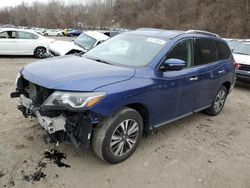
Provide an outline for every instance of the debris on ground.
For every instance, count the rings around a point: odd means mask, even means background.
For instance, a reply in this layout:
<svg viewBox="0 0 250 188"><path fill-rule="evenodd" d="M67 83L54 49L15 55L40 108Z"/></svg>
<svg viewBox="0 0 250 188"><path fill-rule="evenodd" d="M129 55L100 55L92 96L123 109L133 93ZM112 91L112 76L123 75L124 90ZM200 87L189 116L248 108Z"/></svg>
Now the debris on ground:
<svg viewBox="0 0 250 188"><path fill-rule="evenodd" d="M44 154L44 158L48 159L58 165L58 167L63 167L70 168L71 166L62 162L62 159L66 159L67 155L58 151L54 149L53 149L49 151L46 151Z"/></svg>
<svg viewBox="0 0 250 188"><path fill-rule="evenodd" d="M35 172L29 175L26 175L24 171L22 169L21 173L23 174L23 180L27 181L28 182L32 182L32 183L36 181L40 181L42 179L46 178L46 174L42 171L47 166L47 162L43 160L45 159L49 159L48 160L53 162L58 165L56 166L70 168L71 166L62 162L62 159L66 159L67 155L54 149L52 149L52 150L44 152L44 154L43 158L39 161L37 165L36 170ZM57 178L59 177L56 173L55 176L55 178ZM26 160L25 163L27 162Z"/></svg>

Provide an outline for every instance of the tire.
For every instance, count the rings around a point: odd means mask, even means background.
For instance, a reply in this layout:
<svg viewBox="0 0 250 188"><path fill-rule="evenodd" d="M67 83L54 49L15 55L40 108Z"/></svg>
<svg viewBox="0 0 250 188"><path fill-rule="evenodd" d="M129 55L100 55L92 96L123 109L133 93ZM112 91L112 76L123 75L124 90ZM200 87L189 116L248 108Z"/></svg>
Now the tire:
<svg viewBox="0 0 250 188"><path fill-rule="evenodd" d="M226 101L227 95L228 95L228 91L226 87L223 85L219 90L216 95L210 108L206 110L205 109L205 113L210 114L208 115L214 116L219 115L222 110Z"/></svg>
<svg viewBox="0 0 250 188"><path fill-rule="evenodd" d="M92 148L94 152L98 157L107 162L113 164L119 163L125 160L130 157L137 147L141 139L143 130L143 122L142 118L138 112L132 109L128 108L124 108L118 112L113 116L106 119L99 124L94 131L92 142Z"/></svg>
<svg viewBox="0 0 250 188"><path fill-rule="evenodd" d="M46 50L46 48L44 47L37 47L34 52L34 56L37 58L41 58L39 59L44 58L45 58Z"/></svg>
<svg viewBox="0 0 250 188"><path fill-rule="evenodd" d="M45 33L44 36L48 36L48 33Z"/></svg>

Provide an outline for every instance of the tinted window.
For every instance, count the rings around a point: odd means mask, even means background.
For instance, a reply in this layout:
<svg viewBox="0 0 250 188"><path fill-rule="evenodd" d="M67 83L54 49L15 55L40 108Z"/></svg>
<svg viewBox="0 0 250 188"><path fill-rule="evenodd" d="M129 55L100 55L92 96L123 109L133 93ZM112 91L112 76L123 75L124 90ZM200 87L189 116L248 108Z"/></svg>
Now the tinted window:
<svg viewBox="0 0 250 188"><path fill-rule="evenodd" d="M201 65L211 63L216 61L217 59L216 47L214 42L213 40L203 39L195 39L195 49L194 47L195 52L194 57L195 55L195 65Z"/></svg>
<svg viewBox="0 0 250 188"><path fill-rule="evenodd" d="M180 59L186 62L187 64L187 66L191 66L192 62L193 53L192 52L192 40L190 39L186 40L184 40L177 43L177 44L170 52L167 57L167 59L171 59L172 58L176 59Z"/></svg>
<svg viewBox="0 0 250 188"><path fill-rule="evenodd" d="M20 30L18 33L18 38L21 39L36 39L39 37L31 33L26 32L22 32Z"/></svg>
<svg viewBox="0 0 250 188"><path fill-rule="evenodd" d="M215 42L217 47L218 59L220 60L225 59L229 59L231 55L231 52L227 44L223 42L219 41L217 41Z"/></svg>

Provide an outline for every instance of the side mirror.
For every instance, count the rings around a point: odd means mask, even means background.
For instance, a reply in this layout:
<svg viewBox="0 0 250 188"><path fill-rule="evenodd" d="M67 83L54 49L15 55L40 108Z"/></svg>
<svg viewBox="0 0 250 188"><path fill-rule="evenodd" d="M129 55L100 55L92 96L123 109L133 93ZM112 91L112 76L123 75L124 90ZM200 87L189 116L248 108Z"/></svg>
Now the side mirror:
<svg viewBox="0 0 250 188"><path fill-rule="evenodd" d="M169 70L170 71L177 71L181 70L186 66L186 62L180 59L175 59L171 58L173 59L168 59L164 61L162 65L160 66L160 70L165 71Z"/></svg>

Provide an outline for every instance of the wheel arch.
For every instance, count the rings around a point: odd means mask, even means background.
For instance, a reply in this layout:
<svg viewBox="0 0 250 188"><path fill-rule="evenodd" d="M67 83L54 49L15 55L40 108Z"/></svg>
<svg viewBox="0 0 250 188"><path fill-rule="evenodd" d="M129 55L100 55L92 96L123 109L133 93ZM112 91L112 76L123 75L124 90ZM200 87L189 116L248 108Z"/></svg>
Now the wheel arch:
<svg viewBox="0 0 250 188"><path fill-rule="evenodd" d="M229 93L231 85L231 82L227 81L222 84L222 85L226 87L228 93Z"/></svg>
<svg viewBox="0 0 250 188"><path fill-rule="evenodd" d="M148 133L149 131L149 109L144 105L140 103L130 103L132 104L128 104L124 107L126 107L136 110L141 116L143 120L143 131L144 133Z"/></svg>

